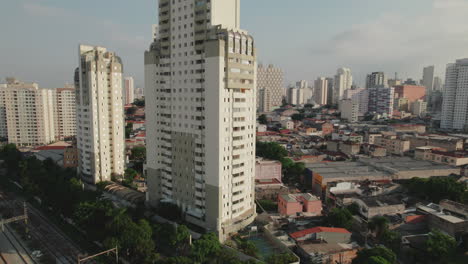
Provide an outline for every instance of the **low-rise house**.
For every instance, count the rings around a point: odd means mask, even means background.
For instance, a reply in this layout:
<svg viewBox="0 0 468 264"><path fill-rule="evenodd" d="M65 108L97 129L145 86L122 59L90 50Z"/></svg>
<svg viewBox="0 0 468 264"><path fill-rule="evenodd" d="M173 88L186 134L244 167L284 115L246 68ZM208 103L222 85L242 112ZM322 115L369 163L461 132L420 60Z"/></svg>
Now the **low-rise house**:
<svg viewBox="0 0 468 264"><path fill-rule="evenodd" d="M308 193L303 193L299 194L287 194L278 196L278 210L281 215L291 216L303 213L305 214L319 216L317 215L321 215L322 208L322 204L321 200L316 197Z"/></svg>
<svg viewBox="0 0 468 264"><path fill-rule="evenodd" d="M257 132L267 132L267 125L261 124L257 124Z"/></svg>
<svg viewBox="0 0 468 264"><path fill-rule="evenodd" d="M383 147L386 149L388 154L390 154L402 156L407 152L410 150L410 141L406 140L403 140L399 138L395 135L388 135L381 137L377 137L375 141L375 144Z"/></svg>
<svg viewBox="0 0 468 264"><path fill-rule="evenodd" d="M426 132L426 126L422 124L394 124L390 125L390 130L395 132L398 133L416 133L421 134Z"/></svg>
<svg viewBox="0 0 468 264"><path fill-rule="evenodd" d="M383 157L387 156L387 149L383 147L377 145L369 144L363 144L361 147L363 153L371 157Z"/></svg>
<svg viewBox="0 0 468 264"><path fill-rule="evenodd" d="M468 152L462 151L452 151L450 152L431 147L418 147L415 151L415 157L416 159L432 161L432 162L454 166L461 166L468 165Z"/></svg>
<svg viewBox="0 0 468 264"><path fill-rule="evenodd" d="M295 127L295 125L293 121L291 120L284 120L280 122L282 127L289 130L293 130Z"/></svg>
<svg viewBox="0 0 468 264"><path fill-rule="evenodd" d="M351 243L351 237L352 233L349 231L343 228L319 227L311 228L295 232L290 234L291 238L298 242L302 242L307 240L320 241L325 241L329 243Z"/></svg>
<svg viewBox="0 0 468 264"><path fill-rule="evenodd" d="M356 155L360 153L361 145L362 144L351 141L347 141L345 142L341 142L340 145L340 151L344 153L349 156L351 156Z"/></svg>
<svg viewBox="0 0 468 264"><path fill-rule="evenodd" d="M255 177L256 183L262 183L269 182L279 184L283 183L282 182L282 166L281 162L277 161L265 160L261 159L257 159L255 167Z"/></svg>
<svg viewBox="0 0 468 264"><path fill-rule="evenodd" d="M393 196L387 195L385 196L363 197L357 199L356 198L354 202L359 205L360 209L360 213L365 219L370 219L376 216L391 215L400 214L405 211L405 205L399 196Z"/></svg>
<svg viewBox="0 0 468 264"><path fill-rule="evenodd" d="M424 147L429 146L444 149L447 151L456 151L463 150L464 146L464 139L459 137L439 135L433 134L427 135L409 135L405 136L405 139L410 141L410 150L414 150L419 147Z"/></svg>
<svg viewBox="0 0 468 264"><path fill-rule="evenodd" d="M440 230L445 233L453 237L458 240L465 234L468 233L468 220L464 217L460 215L456 215L446 211L444 211L442 207L436 204L431 204L427 205L420 205L417 207L417 211L427 215L427 221L429 228L434 229Z"/></svg>

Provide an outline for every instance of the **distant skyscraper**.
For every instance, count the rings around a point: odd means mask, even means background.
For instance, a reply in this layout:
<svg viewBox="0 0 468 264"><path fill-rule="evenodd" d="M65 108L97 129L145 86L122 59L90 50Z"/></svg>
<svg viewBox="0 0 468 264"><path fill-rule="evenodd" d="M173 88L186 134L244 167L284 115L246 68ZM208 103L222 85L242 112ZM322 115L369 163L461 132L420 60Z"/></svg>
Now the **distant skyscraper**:
<svg viewBox="0 0 468 264"><path fill-rule="evenodd" d="M296 82L297 94L297 104L300 105L307 103L307 102L312 96L312 91L309 87L308 82L304 80L303 80Z"/></svg>
<svg viewBox="0 0 468 264"><path fill-rule="evenodd" d="M393 113L394 101L394 89L392 86L391 88L380 86L375 86L367 89L369 93L368 111L372 113L385 114L390 117Z"/></svg>
<svg viewBox="0 0 468 264"><path fill-rule="evenodd" d="M348 89L351 89L353 83L353 79L350 68L341 68L337 70L337 74L335 76L334 85L333 100L332 104L338 104L339 100L343 99L344 91Z"/></svg>
<svg viewBox="0 0 468 264"><path fill-rule="evenodd" d="M366 84L366 88L379 87L388 87L388 83L387 78L384 72L374 72L368 75L367 74Z"/></svg>
<svg viewBox="0 0 468 264"><path fill-rule="evenodd" d="M358 121L359 113L359 103L356 101L349 99L344 99L339 101L339 109L341 113L341 119L345 119L349 122L353 123Z"/></svg>
<svg viewBox="0 0 468 264"><path fill-rule="evenodd" d="M124 82L124 90L125 88L124 97L125 105L131 104L134 102L135 98L134 80L133 77L125 77Z"/></svg>
<svg viewBox="0 0 468 264"><path fill-rule="evenodd" d="M434 66L428 66L423 69L423 76L422 85L426 87L428 92L433 91L434 87Z"/></svg>
<svg viewBox="0 0 468 264"><path fill-rule="evenodd" d="M265 67L259 64L257 74L257 110L260 112L269 112L282 105L283 91L283 74L282 69L276 68L272 65Z"/></svg>
<svg viewBox="0 0 468 264"><path fill-rule="evenodd" d="M435 77L434 80L433 91L442 91L443 89L443 82L441 78L439 77Z"/></svg>
<svg viewBox="0 0 468 264"><path fill-rule="evenodd" d="M441 128L447 129L466 130L468 129L468 58L458 60L454 63L447 65L445 87L443 97Z"/></svg>
<svg viewBox="0 0 468 264"><path fill-rule="evenodd" d="M326 78L324 77L319 77L314 83L314 90L315 88L314 95L314 102L320 105L325 105L327 104L328 92L328 82Z"/></svg>
<svg viewBox="0 0 468 264"><path fill-rule="evenodd" d="M7 78L7 83L0 86L0 137L7 138L9 143L15 144L19 146L36 146L50 143L55 140L55 129L53 105L54 105L52 90L48 89L40 89L37 83L27 83L21 82L13 78Z"/></svg>
<svg viewBox="0 0 468 264"><path fill-rule="evenodd" d="M79 67L75 72L75 79L77 90L76 102L77 108L77 144L79 156L79 162L78 171L84 181L93 184L103 181L110 181L112 175L123 175L125 166L124 151L125 147L124 140L125 135L124 128L122 73L123 67L121 59L105 48L91 46L79 45Z"/></svg>
<svg viewBox="0 0 468 264"><path fill-rule="evenodd" d="M139 99L137 100L142 100L145 96L144 89L142 88L137 88L133 91L135 91L134 94L134 100Z"/></svg>
<svg viewBox="0 0 468 264"><path fill-rule="evenodd" d="M245 31L240 29L240 0L184 1L160 0L159 5L159 34L157 39L145 54L145 81L147 128L147 177L148 185L147 200L150 205L156 205L162 202L177 204L182 211L186 221L218 234L220 239L224 241L227 237L253 222L256 214L254 188L255 179L256 74L257 70L256 55L253 38Z"/></svg>
<svg viewBox="0 0 468 264"><path fill-rule="evenodd" d="M64 88L50 89L52 93L53 99L53 103L55 135L56 139L61 140L69 137L76 136L76 131L77 127L76 122L76 92L75 87L69 86Z"/></svg>
<svg viewBox="0 0 468 264"><path fill-rule="evenodd" d="M327 103L328 105L332 105L333 104L334 88L334 78L327 78L327 85L328 83L327 92Z"/></svg>
<svg viewBox="0 0 468 264"><path fill-rule="evenodd" d="M363 116L368 112L369 98L369 92L367 89L363 88L357 88L353 89L349 89L345 91L344 99L350 99L354 102L358 104L358 116Z"/></svg>
<svg viewBox="0 0 468 264"><path fill-rule="evenodd" d="M412 114L416 115L417 116L423 116L426 114L427 108L427 104L425 101L421 100L417 100L411 104L411 110Z"/></svg>

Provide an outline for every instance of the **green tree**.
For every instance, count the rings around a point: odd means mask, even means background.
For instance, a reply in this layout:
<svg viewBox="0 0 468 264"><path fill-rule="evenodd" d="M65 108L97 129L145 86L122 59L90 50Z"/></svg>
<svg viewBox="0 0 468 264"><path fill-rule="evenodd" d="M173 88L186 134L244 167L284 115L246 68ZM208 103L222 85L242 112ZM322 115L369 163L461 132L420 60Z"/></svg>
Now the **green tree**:
<svg viewBox="0 0 468 264"><path fill-rule="evenodd" d="M436 203L444 199L448 199L459 202L463 202L464 198L468 196L467 194L468 190L466 184L458 182L455 178L451 177L434 177L428 179L414 178L408 181L405 185L409 192L423 199L426 199Z"/></svg>
<svg viewBox="0 0 468 264"><path fill-rule="evenodd" d="M17 148L15 144L6 144L1 148L0 155L0 159L4 159L6 167L9 173L7 174L12 176L12 175L16 174L19 169L19 167L21 159L21 154L19 150Z"/></svg>
<svg viewBox="0 0 468 264"><path fill-rule="evenodd" d="M265 114L263 114L258 117L258 121L260 124L264 124L264 125L268 124L268 122L267 118Z"/></svg>
<svg viewBox="0 0 468 264"><path fill-rule="evenodd" d="M192 255L195 260L199 263L202 263L211 256L214 256L218 254L221 249L221 244L220 244L217 236L213 233L208 233L203 235L200 239L196 240L193 244L192 251Z"/></svg>
<svg viewBox="0 0 468 264"><path fill-rule="evenodd" d="M273 160L277 160L279 161L281 160L288 155L288 154L287 150L277 143L275 142L257 142L256 145L256 154L261 157Z"/></svg>
<svg viewBox="0 0 468 264"><path fill-rule="evenodd" d="M126 110L126 115L134 115L135 113L135 112L139 109L135 107L131 107Z"/></svg>
<svg viewBox="0 0 468 264"><path fill-rule="evenodd" d="M131 154L130 159L133 160L145 160L146 158L146 148L144 147L133 147L135 148L131 149Z"/></svg>
<svg viewBox="0 0 468 264"><path fill-rule="evenodd" d="M137 171L131 168L127 168L125 171L124 178L122 183L126 186L132 186L133 182L133 181L138 175Z"/></svg>
<svg viewBox="0 0 468 264"><path fill-rule="evenodd" d="M305 117L305 115L301 113L299 114L293 114L291 117L292 120L297 121L302 121Z"/></svg>
<svg viewBox="0 0 468 264"><path fill-rule="evenodd" d="M353 217L349 210L345 208L333 208L329 213L326 218L326 223L330 226L335 227L339 227L348 229L351 228L352 222Z"/></svg>
<svg viewBox="0 0 468 264"><path fill-rule="evenodd" d="M429 233L429 238L426 242L425 247L426 245L426 251L427 261L438 263L438 262L451 257L455 253L457 245L455 239L450 236L443 233L437 230L432 230L430 234Z"/></svg>
<svg viewBox="0 0 468 264"><path fill-rule="evenodd" d="M380 239L383 233L388 230L388 228L389 220L383 216L375 216L369 221L368 225L370 230L376 233L376 237L379 239Z"/></svg>
<svg viewBox="0 0 468 264"><path fill-rule="evenodd" d="M183 252L187 253L186 251L188 250L190 237L191 235L189 229L184 225L180 225L176 227L174 227L175 231L175 235L172 236L170 240L170 246L175 249L177 253L183 253Z"/></svg>
<svg viewBox="0 0 468 264"><path fill-rule="evenodd" d="M133 125L130 123L128 123L125 127L125 135L126 139L130 138L130 136L133 131Z"/></svg>
<svg viewBox="0 0 468 264"><path fill-rule="evenodd" d="M397 253L401 252L400 251L401 243L401 234L398 232L397 231L385 230L382 234L379 240L380 240L382 244L383 244L394 252Z"/></svg>
<svg viewBox="0 0 468 264"><path fill-rule="evenodd" d="M135 105L139 107L145 107L145 100L143 99L136 99L133 104L134 105Z"/></svg>
<svg viewBox="0 0 468 264"><path fill-rule="evenodd" d="M297 259L293 254L287 253L278 253L280 254L275 254L268 257L266 261L269 264L288 264L297 261Z"/></svg>
<svg viewBox="0 0 468 264"><path fill-rule="evenodd" d="M347 208L353 216L354 215L358 215L360 210L360 206L356 203L353 203L349 205L348 204Z"/></svg>
<svg viewBox="0 0 468 264"><path fill-rule="evenodd" d="M387 248L385 247L379 246L374 248L360 250L357 254L357 258L353 259L352 264L387 264L392 264L396 263L396 256L394 252ZM382 262L385 260L387 262Z"/></svg>

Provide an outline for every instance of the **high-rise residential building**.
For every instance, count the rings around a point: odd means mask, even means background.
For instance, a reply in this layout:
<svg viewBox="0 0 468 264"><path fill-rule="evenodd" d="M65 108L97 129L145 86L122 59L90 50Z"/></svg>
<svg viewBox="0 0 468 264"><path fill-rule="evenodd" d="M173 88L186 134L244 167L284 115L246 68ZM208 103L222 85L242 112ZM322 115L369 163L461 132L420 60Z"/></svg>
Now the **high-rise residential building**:
<svg viewBox="0 0 468 264"><path fill-rule="evenodd" d="M443 96L443 100L441 124L441 128L445 129L466 130L468 129L468 58L458 60L454 63L447 65L445 87Z"/></svg>
<svg viewBox="0 0 468 264"><path fill-rule="evenodd" d="M124 99L125 105L132 104L135 100L135 96L134 81L133 77L125 77L124 80Z"/></svg>
<svg viewBox="0 0 468 264"><path fill-rule="evenodd" d="M297 97L297 103L295 104L299 105L306 104L308 101L312 96L312 91L309 86L308 82L304 80L302 80L297 82L296 81Z"/></svg>
<svg viewBox="0 0 468 264"><path fill-rule="evenodd" d="M144 93L144 89L142 88L136 88L135 91L134 96L134 100L138 100L136 99L140 100L144 99L145 95Z"/></svg>
<svg viewBox="0 0 468 264"><path fill-rule="evenodd" d="M162 202L177 204L182 211L186 221L217 233L221 241L251 223L256 216L254 187L255 183L256 69L256 54L253 38L245 31L240 29L240 0L217 0L181 1L159 0L159 37L145 54L145 83L147 123L147 179L148 185L147 200L150 205L156 205Z"/></svg>
<svg viewBox="0 0 468 264"><path fill-rule="evenodd" d="M288 104L297 105L301 105L307 103L305 99L306 94L310 94L308 92L308 83L305 81L300 81L296 83L296 86L292 86L288 87L286 99Z"/></svg>
<svg viewBox="0 0 468 264"><path fill-rule="evenodd" d="M423 69L423 76L422 85L426 87L428 92L433 90L434 88L434 73L435 67L433 66L428 66Z"/></svg>
<svg viewBox="0 0 468 264"><path fill-rule="evenodd" d="M283 73L281 69L277 68L272 65L264 66L259 64L257 74L257 111L262 112L269 112L282 105L283 91Z"/></svg>
<svg viewBox="0 0 468 264"><path fill-rule="evenodd" d="M398 98L406 98L408 99L410 103L414 102L418 100L425 100L426 96L426 87L424 86L410 85L399 85L394 87L395 89L395 97Z"/></svg>
<svg viewBox="0 0 468 264"><path fill-rule="evenodd" d="M419 83L418 81L411 78L409 78L403 82L403 85L412 85L416 86L420 84Z"/></svg>
<svg viewBox="0 0 468 264"><path fill-rule="evenodd" d="M439 77L434 77L434 80L433 91L442 91L443 89L443 80Z"/></svg>
<svg viewBox="0 0 468 264"><path fill-rule="evenodd" d="M353 79L350 68L341 68L337 70L337 74L335 75L334 86L333 100L332 104L338 104L339 100L343 100L344 91L348 89L351 89L353 83Z"/></svg>
<svg viewBox="0 0 468 264"><path fill-rule="evenodd" d="M378 86L376 87L371 87L367 89L369 94L368 108L368 112L380 114L390 116L393 114L394 100L394 87L389 87Z"/></svg>
<svg viewBox="0 0 468 264"><path fill-rule="evenodd" d="M153 41L156 40L159 32L159 26L157 24L153 24L152 27L152 37Z"/></svg>
<svg viewBox="0 0 468 264"><path fill-rule="evenodd" d="M0 86L0 137L5 138L11 143L21 146L35 146L48 144L55 140L55 134L53 102L53 97L51 89L40 89L37 83L27 83L21 82L13 78L7 78L7 83Z"/></svg>
<svg viewBox="0 0 468 264"><path fill-rule="evenodd" d="M77 124L77 143L79 162L78 171L84 181L93 184L104 181L110 181L112 175L119 176L124 174L125 161L124 157L125 139L123 104L124 100L122 82L123 65L121 59L114 53L102 47L79 45L79 66L75 72Z"/></svg>
<svg viewBox="0 0 468 264"><path fill-rule="evenodd" d="M57 140L61 140L72 137L76 136L76 132L77 128L76 123L76 92L74 86L67 86L64 88L51 89L53 100L54 122L55 132L55 136Z"/></svg>
<svg viewBox="0 0 468 264"><path fill-rule="evenodd" d="M411 113L414 115L418 116L422 116L426 114L427 110L427 102L426 102L422 100L416 100L418 101L414 101L411 105Z"/></svg>
<svg viewBox="0 0 468 264"><path fill-rule="evenodd" d="M349 99L358 104L358 116L364 116L368 111L369 96L369 92L367 89L363 88L356 88L352 89L349 89L345 91L344 99Z"/></svg>
<svg viewBox="0 0 468 264"><path fill-rule="evenodd" d="M333 104L334 88L334 78L327 78L327 85L328 83L327 92L327 104L329 105Z"/></svg>
<svg viewBox="0 0 468 264"><path fill-rule="evenodd" d="M314 90L315 88L314 95L314 100L316 104L323 105L327 105L328 93L328 83L327 78L323 77L319 77L314 83Z"/></svg>
<svg viewBox="0 0 468 264"><path fill-rule="evenodd" d="M345 119L349 122L353 123L358 121L359 113L359 104L357 101L350 99L344 99L339 101L339 109L341 113L341 119Z"/></svg>
<svg viewBox="0 0 468 264"><path fill-rule="evenodd" d="M388 83L387 78L384 72L374 72L368 75L367 74L366 83L366 88L379 87L388 87Z"/></svg>

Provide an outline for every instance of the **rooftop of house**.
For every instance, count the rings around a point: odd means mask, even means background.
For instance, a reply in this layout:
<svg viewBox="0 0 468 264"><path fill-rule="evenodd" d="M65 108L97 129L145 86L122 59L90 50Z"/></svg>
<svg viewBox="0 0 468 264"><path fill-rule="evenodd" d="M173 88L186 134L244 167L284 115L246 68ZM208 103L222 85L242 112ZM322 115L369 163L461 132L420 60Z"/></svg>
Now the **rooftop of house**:
<svg viewBox="0 0 468 264"><path fill-rule="evenodd" d="M310 169L315 173L320 174L324 178L338 178L345 177L368 176L371 178L390 178L390 174L378 170L361 162L346 162L334 162L318 163L314 163L306 164L306 168Z"/></svg>
<svg viewBox="0 0 468 264"><path fill-rule="evenodd" d="M441 170L454 169L454 167L430 162L431 161L417 160L410 157L382 157L380 158L361 158L360 162L388 172L395 173L407 171L418 171L437 170Z"/></svg>
<svg viewBox="0 0 468 264"><path fill-rule="evenodd" d="M317 197L311 194L307 193L302 193L298 194L285 194L281 195L282 198L289 203L290 202L301 202L301 198L307 201L315 201L319 200Z"/></svg>
<svg viewBox="0 0 468 264"><path fill-rule="evenodd" d="M361 200L366 206L371 207L379 207L396 205L403 204L402 197L398 196L390 195L387 195L383 196L363 197L358 200Z"/></svg>
<svg viewBox="0 0 468 264"><path fill-rule="evenodd" d="M49 150L62 150L72 145L68 143L63 141L58 141L60 142L55 142L55 143L44 146L41 146L34 149L34 151Z"/></svg>
<svg viewBox="0 0 468 264"><path fill-rule="evenodd" d="M290 234L291 237L295 239L298 238L311 234L320 233L336 233L351 234L351 232L343 228L320 227L319 227L315 227L311 228L295 232Z"/></svg>

